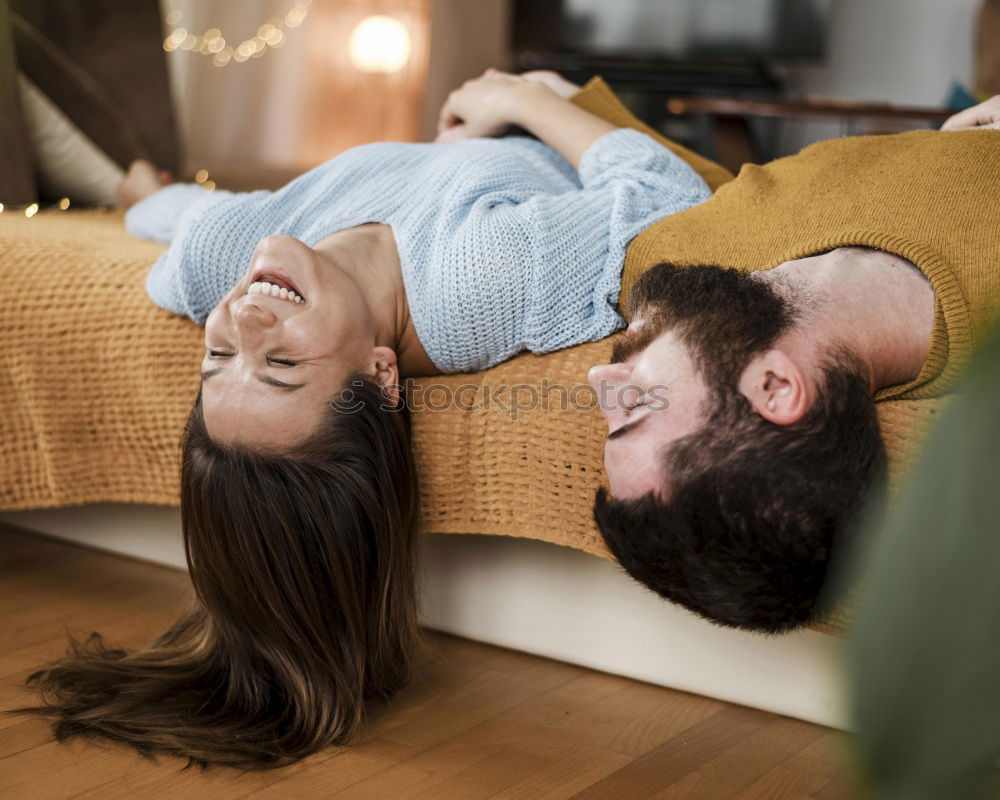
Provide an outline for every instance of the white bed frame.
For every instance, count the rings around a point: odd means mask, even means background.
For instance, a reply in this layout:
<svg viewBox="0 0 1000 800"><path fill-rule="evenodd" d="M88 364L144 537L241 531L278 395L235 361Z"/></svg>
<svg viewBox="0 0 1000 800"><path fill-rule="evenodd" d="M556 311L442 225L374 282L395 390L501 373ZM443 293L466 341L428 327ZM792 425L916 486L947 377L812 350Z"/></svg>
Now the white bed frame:
<svg viewBox="0 0 1000 800"><path fill-rule="evenodd" d="M582 552L534 540L469 534L425 536L421 556L422 589L421 620L427 627L482 641L846 730L838 638L807 630L775 637L754 635L715 626L663 600L630 579L617 565ZM96 504L78 507L0 513L0 522L107 551L185 568L178 509L151 506Z"/></svg>

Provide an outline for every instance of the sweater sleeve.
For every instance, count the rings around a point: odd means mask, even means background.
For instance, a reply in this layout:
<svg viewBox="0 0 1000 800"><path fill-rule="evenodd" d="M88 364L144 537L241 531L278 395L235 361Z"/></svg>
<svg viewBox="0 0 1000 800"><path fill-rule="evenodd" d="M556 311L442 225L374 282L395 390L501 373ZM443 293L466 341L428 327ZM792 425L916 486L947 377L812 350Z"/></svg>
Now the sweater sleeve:
<svg viewBox="0 0 1000 800"><path fill-rule="evenodd" d="M720 165L699 155L664 136L638 119L628 110L600 77L594 77L583 88L570 98L572 103L615 125L640 131L650 136L669 149L702 177L713 192L723 184L733 179L733 174Z"/></svg>
<svg viewBox="0 0 1000 800"><path fill-rule="evenodd" d="M273 193L263 190L249 193L205 192L199 188L202 198L189 191L159 198L164 189L144 201L157 200L163 202L141 209L143 216L137 226L143 230L170 235L169 247L154 264L147 277L146 288L151 299L162 308L188 317L202 325L208 314L244 272L257 242L274 230L278 218L266 203Z"/></svg>
<svg viewBox="0 0 1000 800"><path fill-rule="evenodd" d="M626 248L633 237L659 220L702 203L712 195L709 186L690 165L672 151L644 133L631 129L620 129L602 136L583 155L578 169L582 190L560 195L542 195L525 204L524 212L537 237L525 330L525 347L535 352L551 352L580 340L581 331L590 341L605 336L622 326L616 309ZM551 287L556 284L586 286L581 280L581 266L595 276L588 292L569 293L573 303L565 303L566 293L553 294Z"/></svg>
<svg viewBox="0 0 1000 800"><path fill-rule="evenodd" d="M500 308L487 326L503 341L491 363L486 358L487 346L476 342L476 320L468 320L467 334L449 336L449 352L437 366L446 371L483 367L526 349L539 354L609 335L623 325L616 307L626 247L630 239L653 222L706 200L711 193L706 183L678 156L640 131L621 129L602 136L583 155L579 167L580 188L559 193L498 191L480 197L465 222L460 251L478 266L479 276L462 278L463 285L483 285L485 294L469 305L473 308Z"/></svg>
<svg viewBox="0 0 1000 800"><path fill-rule="evenodd" d="M209 192L199 185L178 183L166 186L136 203L127 210L125 216L125 227L130 234L168 245L177 234L183 214L192 209L197 213L232 195L232 193L220 190Z"/></svg>

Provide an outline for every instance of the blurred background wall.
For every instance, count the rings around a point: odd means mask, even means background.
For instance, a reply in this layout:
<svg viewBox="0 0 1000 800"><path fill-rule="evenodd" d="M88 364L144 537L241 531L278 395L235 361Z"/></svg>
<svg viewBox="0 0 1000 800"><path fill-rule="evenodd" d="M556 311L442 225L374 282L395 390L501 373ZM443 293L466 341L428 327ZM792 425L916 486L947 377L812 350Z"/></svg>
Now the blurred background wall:
<svg viewBox="0 0 1000 800"><path fill-rule="evenodd" d="M217 66L214 57L178 46L167 53L188 171L203 168L224 172L244 165L293 171L313 166L354 145L377 140L416 140L433 138L438 110L451 89L493 65L506 65L509 0L315 0L309 3L286 0L161 0L165 20L178 20L166 29L201 33L215 27L230 44L253 37L259 26L283 19L296 8L295 26L283 26L283 41L258 56ZM399 71L371 72L358 68L350 56L350 37L358 24L372 16L389 16L403 23L410 37L410 54Z"/></svg>
<svg viewBox="0 0 1000 800"><path fill-rule="evenodd" d="M812 141L848 134L933 126L954 110L1000 90L1000 0L602 0L87 0L0 0L0 66L0 202L28 207L31 202L113 203L120 172L135 158L151 158L187 179L206 169L226 189L274 188L351 146L379 140L423 141L433 138L438 112L449 91L488 68L554 68L581 83L601 73L636 114L681 142L738 170L744 161L761 161L795 152ZM877 103L912 106L902 112Z"/></svg>
<svg viewBox="0 0 1000 800"><path fill-rule="evenodd" d="M975 24L981 0L837 0L833 6L826 64L822 66L804 66L786 69L789 89L805 92L915 105L932 106L944 103L953 82L965 85L972 83ZM783 144L790 153L810 142L841 135L836 122L801 122L789 126Z"/></svg>
<svg viewBox="0 0 1000 800"><path fill-rule="evenodd" d="M511 60L509 36L512 8L511 0L431 0L431 44L426 87L421 117L421 139L428 140L434 138L439 111L449 92L469 78L479 75L489 67L508 68Z"/></svg>

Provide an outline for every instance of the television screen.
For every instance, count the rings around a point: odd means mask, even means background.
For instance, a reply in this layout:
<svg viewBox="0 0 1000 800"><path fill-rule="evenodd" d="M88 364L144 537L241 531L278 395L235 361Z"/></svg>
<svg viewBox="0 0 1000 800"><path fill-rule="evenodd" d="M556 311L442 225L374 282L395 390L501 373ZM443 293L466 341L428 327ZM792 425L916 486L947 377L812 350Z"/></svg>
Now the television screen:
<svg viewBox="0 0 1000 800"><path fill-rule="evenodd" d="M797 61L822 59L824 53L826 32L833 0L613 0L515 0L514 47L517 52L557 53L599 57L697 61L764 60Z"/></svg>

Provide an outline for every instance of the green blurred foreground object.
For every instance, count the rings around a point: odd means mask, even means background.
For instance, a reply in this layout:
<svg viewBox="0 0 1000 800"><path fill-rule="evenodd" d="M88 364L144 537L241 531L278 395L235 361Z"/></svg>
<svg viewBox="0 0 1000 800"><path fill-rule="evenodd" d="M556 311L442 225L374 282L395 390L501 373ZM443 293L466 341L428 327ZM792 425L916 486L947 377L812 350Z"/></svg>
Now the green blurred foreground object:
<svg viewBox="0 0 1000 800"><path fill-rule="evenodd" d="M991 797L1000 745L1000 329L996 327L973 363L956 396L929 438L919 466L878 533L864 566L864 588L848 650L852 709L857 731L857 752L877 800L960 800Z"/></svg>

